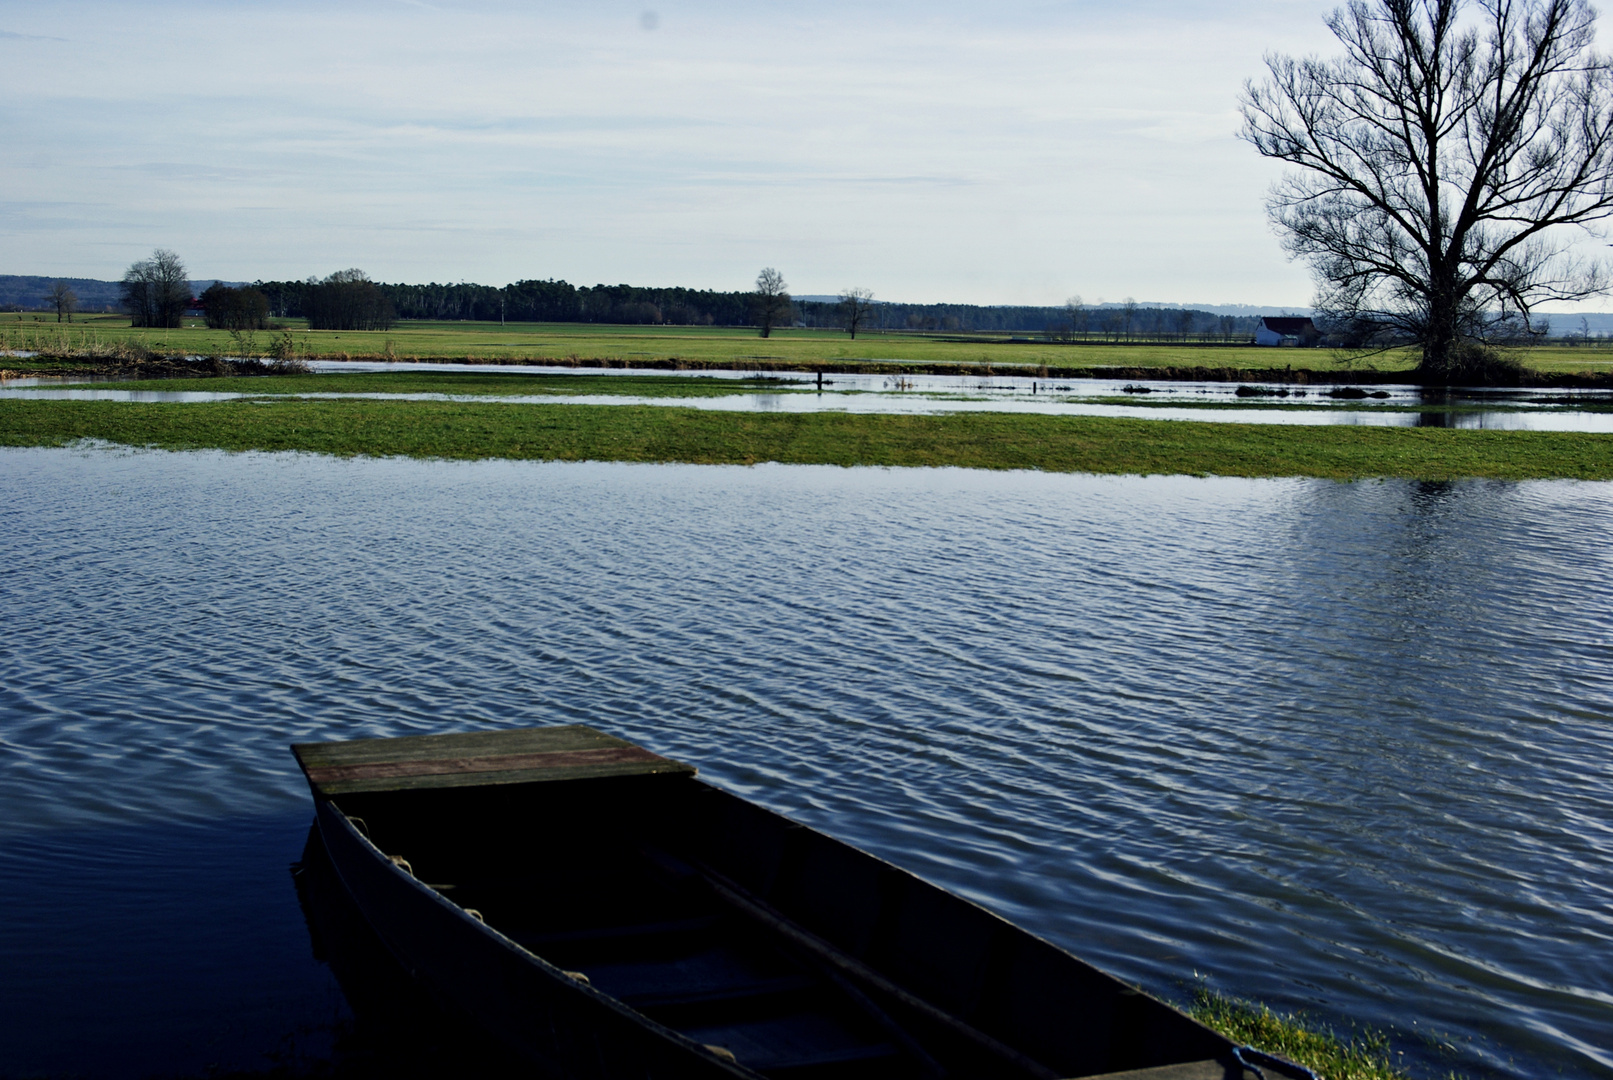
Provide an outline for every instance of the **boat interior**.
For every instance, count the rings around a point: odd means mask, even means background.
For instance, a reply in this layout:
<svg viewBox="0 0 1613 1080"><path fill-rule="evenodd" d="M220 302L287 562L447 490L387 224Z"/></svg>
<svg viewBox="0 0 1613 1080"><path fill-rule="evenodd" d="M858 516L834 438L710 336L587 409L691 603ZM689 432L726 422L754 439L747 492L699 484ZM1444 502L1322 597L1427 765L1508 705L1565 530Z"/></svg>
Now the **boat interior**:
<svg viewBox="0 0 1613 1080"><path fill-rule="evenodd" d="M1242 1080L1227 1041L1182 1015L982 909L856 849L685 775L643 775L546 783L349 793L331 801L395 865L554 968L755 1074L771 1078L1071 1077L1136 1071L1136 1080Z"/></svg>

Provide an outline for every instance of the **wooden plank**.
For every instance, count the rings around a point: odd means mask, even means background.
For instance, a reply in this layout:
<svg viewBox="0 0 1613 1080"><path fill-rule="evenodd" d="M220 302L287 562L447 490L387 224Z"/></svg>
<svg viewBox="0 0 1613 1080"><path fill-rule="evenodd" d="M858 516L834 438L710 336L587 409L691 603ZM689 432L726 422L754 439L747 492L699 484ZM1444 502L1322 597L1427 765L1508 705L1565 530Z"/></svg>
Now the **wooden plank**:
<svg viewBox="0 0 1613 1080"><path fill-rule="evenodd" d="M443 734L297 744L293 748L305 765L319 767L379 761L428 760L451 757L596 749L606 747L627 747L633 744L580 724L547 727L447 733Z"/></svg>
<svg viewBox="0 0 1613 1080"><path fill-rule="evenodd" d="M628 763L654 763L666 760L642 748L630 746L576 751L458 757L423 760L381 761L356 764L308 767L305 771L311 781L322 787L327 784L355 780L374 780L455 774L547 769L567 769Z"/></svg>
<svg viewBox="0 0 1613 1080"><path fill-rule="evenodd" d="M324 796L362 792L493 785L662 773L695 774L695 769L583 725L565 725L554 727L298 744L292 747L313 789Z"/></svg>

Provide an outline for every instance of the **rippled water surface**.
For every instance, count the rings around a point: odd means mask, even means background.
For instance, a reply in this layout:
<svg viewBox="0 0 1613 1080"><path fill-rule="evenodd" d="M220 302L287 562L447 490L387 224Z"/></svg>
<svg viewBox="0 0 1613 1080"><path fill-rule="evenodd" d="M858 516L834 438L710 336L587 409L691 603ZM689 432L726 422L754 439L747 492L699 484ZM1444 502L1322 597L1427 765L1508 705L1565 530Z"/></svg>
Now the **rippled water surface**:
<svg viewBox="0 0 1613 1080"><path fill-rule="evenodd" d="M291 741L584 721L700 765L707 778L897 861L1168 997L1207 985L1333 1020L1386 1026L1418 1072L1613 1078L1613 486L1097 477L928 470L415 462L100 450L0 450L0 892L8 915L0 923L0 1072L122 1076L319 1063L346 1030L340 991L311 953L286 866L299 854L312 809L286 747Z"/></svg>

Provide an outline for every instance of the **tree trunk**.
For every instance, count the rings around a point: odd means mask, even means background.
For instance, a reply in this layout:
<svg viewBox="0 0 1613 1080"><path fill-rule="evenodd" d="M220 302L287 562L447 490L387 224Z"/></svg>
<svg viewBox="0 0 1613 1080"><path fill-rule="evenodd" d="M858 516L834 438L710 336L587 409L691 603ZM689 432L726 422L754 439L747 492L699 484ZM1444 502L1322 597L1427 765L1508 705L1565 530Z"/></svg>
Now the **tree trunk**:
<svg viewBox="0 0 1613 1080"><path fill-rule="evenodd" d="M1456 371L1459 340L1458 311L1454 288L1450 284L1438 283L1432 290L1428 312L1428 322L1422 337L1422 357L1418 372L1425 383L1448 385Z"/></svg>

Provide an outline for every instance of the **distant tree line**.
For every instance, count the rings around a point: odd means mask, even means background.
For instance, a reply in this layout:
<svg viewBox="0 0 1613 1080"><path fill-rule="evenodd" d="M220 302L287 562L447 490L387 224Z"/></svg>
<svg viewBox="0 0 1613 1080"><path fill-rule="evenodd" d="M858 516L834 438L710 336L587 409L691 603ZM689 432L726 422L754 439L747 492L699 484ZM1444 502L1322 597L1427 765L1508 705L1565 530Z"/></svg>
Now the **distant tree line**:
<svg viewBox="0 0 1613 1080"><path fill-rule="evenodd" d="M393 326L397 318L395 307L380 286L369 280L362 270L351 269L337 272L318 282L307 282L302 298L302 312L311 329L346 330L387 330Z"/></svg>
<svg viewBox="0 0 1613 1080"><path fill-rule="evenodd" d="M468 283L419 285L371 283L375 296L385 300L395 319L442 321L492 321L699 325L752 325L754 293L668 288L648 288L625 285L578 287L556 280L522 280L502 288ZM329 280L295 282L259 281L253 285L268 297L272 313L278 317L307 317L313 320L328 298L321 291Z"/></svg>
<svg viewBox="0 0 1613 1080"><path fill-rule="evenodd" d="M269 302L264 293L252 287L232 287L216 282L201 294L200 301L207 326L211 328L241 331L269 329Z"/></svg>
<svg viewBox="0 0 1613 1080"><path fill-rule="evenodd" d="M869 331L1029 334L1039 339L1073 342L1246 341L1253 336L1258 318L1143 305L1129 299L1117 305L1088 306L1074 296L1063 307L877 303L871 289L847 289L835 300L792 299L781 274L771 267L761 270L754 291L736 292L622 285L578 287L561 280L522 280L501 288L470 283L411 285L372 282L362 270L351 269L298 281L261 281L234 288L215 281L200 300L209 326L233 330L268 329L270 317L304 317L312 330L389 330L398 319L429 321L492 321L745 326L758 327L765 338L774 327L793 326ZM123 304L136 326L178 326L192 299L184 268L175 254L159 248L150 259L131 265L120 286ZM59 318L70 314L76 299L64 283L57 283L52 295Z"/></svg>
<svg viewBox="0 0 1613 1080"><path fill-rule="evenodd" d="M307 318L310 329L347 330L390 330L401 316L391 297L391 290L398 288L373 282L361 269L349 269L334 273L323 279L313 277L300 281L257 281L250 288L264 296L272 318L296 317Z"/></svg>
<svg viewBox="0 0 1613 1080"><path fill-rule="evenodd" d="M363 282L373 289L370 302L379 311L379 296L389 304L394 319L441 321L575 322L585 323L847 328L844 301L789 299L780 280L766 284L772 294L606 284L580 288L562 280L522 280L501 288L471 283L411 285ZM1219 316L1208 312L1137 305L987 306L960 304L911 304L875 302L859 313L859 330L1017 333L1070 341L1230 341L1251 339L1257 319L1252 316ZM252 286L266 295L274 317L307 317L325 324L329 279L322 281L258 281Z"/></svg>
<svg viewBox="0 0 1613 1080"><path fill-rule="evenodd" d="M1130 301L1116 305L1086 306L1077 298L1062 307L937 304L873 303L861 327L865 330L888 330L951 333L972 332L1023 334L1046 340L1073 342L1248 342L1254 334L1259 317L1220 315L1200 310L1141 305ZM834 301L795 301L797 326L831 328L847 326L846 300Z"/></svg>

